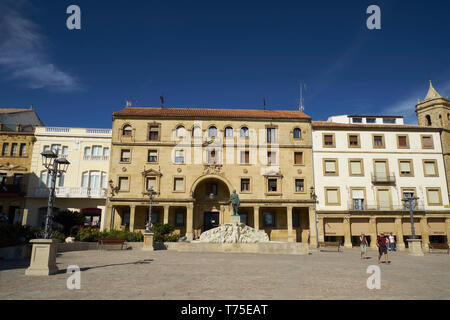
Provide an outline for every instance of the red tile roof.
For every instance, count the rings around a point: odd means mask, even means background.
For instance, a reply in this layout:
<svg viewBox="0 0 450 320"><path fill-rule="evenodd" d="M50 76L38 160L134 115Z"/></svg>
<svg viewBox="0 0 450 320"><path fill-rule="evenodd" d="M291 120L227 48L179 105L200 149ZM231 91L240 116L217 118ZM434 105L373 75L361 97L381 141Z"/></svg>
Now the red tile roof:
<svg viewBox="0 0 450 320"><path fill-rule="evenodd" d="M147 107L127 107L119 112L112 113L114 117L125 117L129 116L134 117L177 117L186 118L184 117L193 118L244 118L267 119L312 119L301 111L289 110L262 110L240 109L219 109L197 108L169 108Z"/></svg>
<svg viewBox="0 0 450 320"><path fill-rule="evenodd" d="M394 124L352 124L340 123L324 121L312 121L312 128L341 128L346 129L344 128L355 129L400 129L398 130L407 129L416 129L432 131L440 131L440 128L424 126L414 125L408 125L402 124L404 125Z"/></svg>

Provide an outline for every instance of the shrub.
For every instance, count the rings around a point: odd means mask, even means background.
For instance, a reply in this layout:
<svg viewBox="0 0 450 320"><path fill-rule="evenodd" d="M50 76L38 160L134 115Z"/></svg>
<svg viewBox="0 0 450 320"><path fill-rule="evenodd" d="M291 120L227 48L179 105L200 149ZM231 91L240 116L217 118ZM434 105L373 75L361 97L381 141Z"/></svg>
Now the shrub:
<svg viewBox="0 0 450 320"><path fill-rule="evenodd" d="M154 225L153 224L154 239L155 242L174 242L178 241L180 235L176 234L172 234L175 229L172 225L159 223Z"/></svg>
<svg viewBox="0 0 450 320"><path fill-rule="evenodd" d="M133 232L121 230L100 231L96 228L86 227L87 228L82 228L78 231L76 235L76 239L80 241L90 242L94 242L98 241L98 239L102 238L119 239L123 239L129 242L143 242L143 234L139 232Z"/></svg>
<svg viewBox="0 0 450 320"><path fill-rule="evenodd" d="M10 246L22 243L28 243L30 239L33 239L34 237L35 230L28 226L23 226L19 224L13 224L0 223L0 247Z"/></svg>
<svg viewBox="0 0 450 320"><path fill-rule="evenodd" d="M86 218L83 214L77 211L66 210L58 212L53 219L55 222L61 224L63 228L63 232L65 236L70 236L73 228L78 226L82 226L84 223Z"/></svg>

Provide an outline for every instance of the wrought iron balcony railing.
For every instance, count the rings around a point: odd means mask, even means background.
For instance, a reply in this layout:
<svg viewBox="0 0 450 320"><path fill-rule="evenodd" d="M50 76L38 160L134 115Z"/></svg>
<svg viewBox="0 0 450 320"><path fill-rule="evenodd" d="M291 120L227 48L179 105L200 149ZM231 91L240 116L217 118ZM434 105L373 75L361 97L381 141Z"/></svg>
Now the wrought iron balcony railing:
<svg viewBox="0 0 450 320"><path fill-rule="evenodd" d="M409 205L401 204L379 203L374 202L370 202L350 201L348 204L349 211L410 211ZM425 207L423 202L417 201L413 206L413 211L424 211Z"/></svg>
<svg viewBox="0 0 450 320"><path fill-rule="evenodd" d="M376 173L372 173L372 183L386 183L391 184L396 182L396 178L394 174L392 173L378 172L374 172Z"/></svg>
<svg viewBox="0 0 450 320"><path fill-rule="evenodd" d="M75 187L59 187L55 188L56 198L106 198L106 189L97 188ZM46 187L42 187L40 188L36 188L34 193L35 197L48 197L50 189Z"/></svg>

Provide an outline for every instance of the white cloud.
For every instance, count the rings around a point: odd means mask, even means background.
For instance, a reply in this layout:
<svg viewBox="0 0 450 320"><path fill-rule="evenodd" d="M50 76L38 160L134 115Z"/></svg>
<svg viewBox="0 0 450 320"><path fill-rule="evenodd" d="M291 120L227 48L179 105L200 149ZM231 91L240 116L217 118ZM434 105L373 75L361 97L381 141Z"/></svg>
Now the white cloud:
<svg viewBox="0 0 450 320"><path fill-rule="evenodd" d="M422 88L417 90L411 94L387 108L383 109L382 114L389 115L400 115L404 116L404 120L406 124L417 124L417 117L415 111L415 107L417 104L419 99L422 100L424 99L428 91L428 86ZM446 81L442 86L436 86L436 82L432 84L441 96L446 97L450 91L450 81Z"/></svg>
<svg viewBox="0 0 450 320"><path fill-rule="evenodd" d="M2 30L0 37L0 69L4 70L9 78L19 81L28 87L34 89L47 89L57 91L71 91L80 89L79 83L75 77L63 71L49 61L48 55L44 47L46 39L39 31L38 26L31 21L25 18L15 10L4 6L0 11L0 30Z"/></svg>

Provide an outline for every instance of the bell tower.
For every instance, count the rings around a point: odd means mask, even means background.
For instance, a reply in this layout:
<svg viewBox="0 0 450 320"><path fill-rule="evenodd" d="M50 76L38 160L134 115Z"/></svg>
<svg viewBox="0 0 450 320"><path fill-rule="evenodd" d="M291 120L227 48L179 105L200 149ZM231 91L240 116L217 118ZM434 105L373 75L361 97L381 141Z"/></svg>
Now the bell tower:
<svg viewBox="0 0 450 320"><path fill-rule="evenodd" d="M442 128L441 135L441 141L447 178L447 186L450 194L450 101L448 97L444 98L435 90L430 79L430 86L427 95L423 101L419 100L416 106L416 112L419 126L429 126Z"/></svg>

